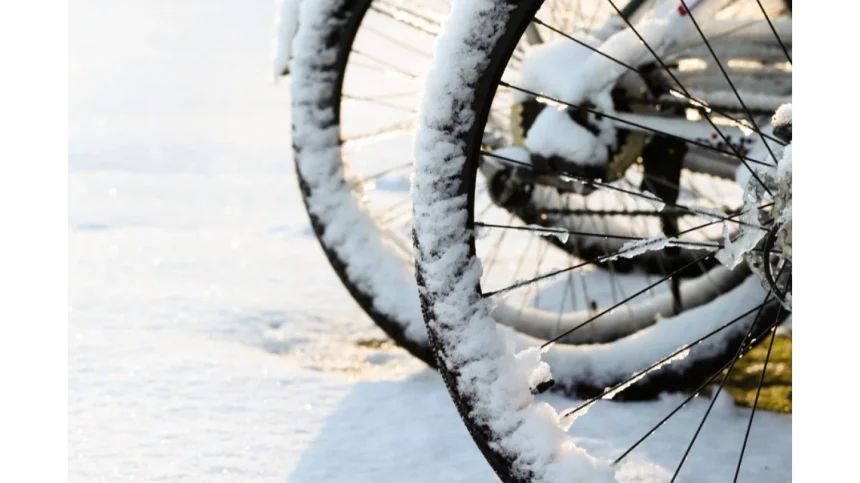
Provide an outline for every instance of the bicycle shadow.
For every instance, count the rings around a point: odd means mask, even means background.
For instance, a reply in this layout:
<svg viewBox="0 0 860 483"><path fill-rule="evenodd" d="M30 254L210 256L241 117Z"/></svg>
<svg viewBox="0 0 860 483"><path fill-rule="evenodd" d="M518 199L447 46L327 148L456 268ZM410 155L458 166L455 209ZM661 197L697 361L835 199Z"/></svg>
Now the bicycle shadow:
<svg viewBox="0 0 860 483"><path fill-rule="evenodd" d="M442 381L436 372L426 368L402 380L364 381L356 383L334 412L330 413L324 428L302 454L292 474L286 480L295 483L378 481L424 482L495 481L495 475L478 450L461 421Z"/></svg>
<svg viewBox="0 0 860 483"><path fill-rule="evenodd" d="M302 454L288 481L297 483L381 481L412 482L481 482L498 480L474 444L460 419L438 374L428 368L400 380L364 381L357 383L326 420L325 426ZM679 393L652 401L636 403L616 403L607 401L594 407L576 425L572 435L576 444L594 456L608 462L615 458L639 435L643 434L683 398ZM697 446L689 454L688 463L680 476L681 481L716 482L730 480L737 462L739 446L748 418L748 409L735 407L729 396L719 400ZM707 402L705 398L691 403L691 410L680 412L615 470L620 481L669 481ZM790 454L791 426L785 415L762 412L756 415L759 423L752 431L742 474L744 481L790 481L791 461L782 459ZM572 406L575 402L556 395L541 398L558 409Z"/></svg>

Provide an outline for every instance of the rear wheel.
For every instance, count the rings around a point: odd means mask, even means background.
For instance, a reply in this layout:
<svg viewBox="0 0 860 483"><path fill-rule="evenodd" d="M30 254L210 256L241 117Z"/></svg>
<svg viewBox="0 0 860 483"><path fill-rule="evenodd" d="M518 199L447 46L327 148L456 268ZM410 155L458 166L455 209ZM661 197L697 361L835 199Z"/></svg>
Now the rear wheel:
<svg viewBox="0 0 860 483"><path fill-rule="evenodd" d="M440 23L449 6L447 1L317 0L301 2L299 28L289 51L292 55L289 72L292 78L293 143L298 179L314 232L330 262L346 288L372 320L398 344L428 364L435 365L416 297L410 241L412 203L409 192L409 176L413 167L411 149L417 118L416 108L425 73L432 59L433 44L440 30ZM544 219L549 197L544 188L535 189L531 200L500 199L500 188L531 189L527 182L497 178L479 189L481 207L488 210L504 202L509 217L553 227ZM560 309L522 306L517 302L499 307L499 320L536 337L549 337L548 320L554 325ZM632 270L632 261L624 259L602 264L607 272L589 273L580 280L584 299L580 303L600 309L620 294L617 289L610 295L586 287L610 277L619 288L625 281L617 273ZM551 17L560 21L573 13L585 26L595 26L609 13L604 9L583 7L581 1L552 0L547 3ZM581 331L566 340L572 342L609 340L651 323L633 324L621 319L609 329L607 323L597 331ZM542 249L553 242L572 254L594 250L596 244L574 234L563 244L557 236L541 239L531 247ZM613 199L605 203L594 203L579 214L600 216L605 209L627 210ZM535 26L528 29L526 44L540 44L552 37ZM622 213L616 220L633 220L638 227L653 224L654 216L633 218ZM668 267L651 264L649 271L663 274ZM510 118L509 108L496 117ZM531 317L518 316L523 310Z"/></svg>

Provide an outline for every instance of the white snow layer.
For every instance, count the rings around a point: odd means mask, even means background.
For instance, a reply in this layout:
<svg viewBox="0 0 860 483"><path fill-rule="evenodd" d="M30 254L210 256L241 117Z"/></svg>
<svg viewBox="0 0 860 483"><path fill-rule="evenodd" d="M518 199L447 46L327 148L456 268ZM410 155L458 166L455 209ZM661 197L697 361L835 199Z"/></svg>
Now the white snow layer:
<svg viewBox="0 0 860 483"><path fill-rule="evenodd" d="M757 228L760 224L758 217L758 207L761 201L755 191L760 182L753 177L749 169L742 164L738 168L736 175L737 181L745 186L744 198L745 202L744 211L739 219L743 222L739 236L732 238L725 223L723 237L725 247L717 252L716 257L720 262L729 267L733 267L742 262L744 254L750 251L767 234L766 230ZM792 144L781 147L770 141L772 152L778 159L774 158L762 143L750 154L755 159L763 159L768 165L751 165L760 180L775 179L779 187L791 189L792 161ZM774 127L791 123L792 105L788 103L779 107L772 119L772 124L762 131L767 134L772 134ZM790 222L792 217L792 203L791 192L787 196L778 192L774 195L788 200L780 215L780 222ZM769 196L764 192L763 197Z"/></svg>
<svg viewBox="0 0 860 483"><path fill-rule="evenodd" d="M792 103L787 103L780 106L777 110L774 116L772 121L775 126L782 126L791 123L792 119Z"/></svg>
<svg viewBox="0 0 860 483"><path fill-rule="evenodd" d="M95 0L69 17L69 110L68 479L74 482L123 481L203 481L215 483L363 483L387 481L418 483L494 481L494 476L464 427L440 377L397 348L366 350L353 345L358 339L385 337L353 302L329 266L310 230L290 159L288 84L274 88L259 67L268 68L272 1ZM615 456L681 400L675 395L637 404L603 403L576 421L576 444L605 459ZM730 399L718 400L680 478L699 483L730 482L737 459L736 449L749 419L749 410L734 408ZM708 403L697 398L644 444L619 471L619 479L630 482L667 481ZM740 480L779 483L791 480L791 418L758 411ZM542 398L560 409L574 403L556 396ZM115 83L105 96L105 78L129 80Z"/></svg>
<svg viewBox="0 0 860 483"><path fill-rule="evenodd" d="M274 35L272 41L272 64L273 74L275 78L289 73L289 64L291 56L291 51L293 39L297 31L299 22L299 5L302 0L275 0L275 12Z"/></svg>
<svg viewBox="0 0 860 483"><path fill-rule="evenodd" d="M529 384L545 376L546 368L534 351L517 357L505 337L497 329L488 306L473 289L479 284L482 271L479 261L470 256L469 235L463 228L468 215L466 195L457 195L463 159L463 146L456 136L472 127L475 115L468 107L472 99L471 88L487 66L489 49L502 33L512 7L503 2L490 0L455 2L437 44L436 61L427 81L415 149L416 164L413 225L416 231L416 256L420 262L434 319L428 322L445 351L440 357L440 364L460 369L455 383L459 392L473 403L473 416L492 432L492 444L515 459L515 470L537 482L577 479L583 481L611 481L613 472L606 462L600 462L572 443L561 426L557 412L546 403L535 403Z"/></svg>
<svg viewBox="0 0 860 483"><path fill-rule="evenodd" d="M677 2L663 1L656 5L652 14L635 23L636 32L628 28L615 33L599 46L599 50L607 56L593 54L588 56L587 61L579 63L580 73L576 78L580 82L568 82L561 97L563 101L577 104L611 88L618 78L628 71L624 65L639 66L654 61L653 55L643 45L636 33L640 35L659 57L663 55L680 40L685 38L695 28L688 16L680 15ZM728 0L713 0L707 1L693 0L687 2L687 6L695 12L696 17L700 22L713 17Z"/></svg>
<svg viewBox="0 0 860 483"><path fill-rule="evenodd" d="M540 112L532 125L525 143L530 152L547 157L558 156L580 165L603 166L609 161L609 152L599 138L590 132L584 127L572 121L563 109L547 108ZM613 140L615 136L614 128L607 131L600 131L601 138L608 134Z"/></svg>
<svg viewBox="0 0 860 483"><path fill-rule="evenodd" d="M744 314L764 301L765 291L761 288L759 279L755 276L749 276L738 286L722 296L707 304L687 310L676 316L661 319L654 325L616 342L583 346L553 346L542 358L550 364L556 378L562 380L566 379L591 381L608 386L621 377L626 377L645 369L650 365L689 343ZM745 332L755 315L754 311L720 332L720 337L712 337L701 343L692 347L688 356L667 366L662 369L682 372L695 362L716 353L725 347L725 338Z"/></svg>
<svg viewBox="0 0 860 483"><path fill-rule="evenodd" d="M326 228L323 238L347 264L346 269L348 277L373 299L374 307L401 324L408 339L426 345L427 337L423 324L410 262L400 255L393 242L383 236L373 217L353 191L344 167L339 139L339 125L330 122L334 114L323 101L329 94L336 80L336 72L324 69L334 64L336 47L326 48L326 33L341 26L331 13L344 0L315 0L301 3L301 22L293 43L294 47L291 65L294 76L292 85L294 142L297 153L297 168L313 191L307 201L310 210Z"/></svg>

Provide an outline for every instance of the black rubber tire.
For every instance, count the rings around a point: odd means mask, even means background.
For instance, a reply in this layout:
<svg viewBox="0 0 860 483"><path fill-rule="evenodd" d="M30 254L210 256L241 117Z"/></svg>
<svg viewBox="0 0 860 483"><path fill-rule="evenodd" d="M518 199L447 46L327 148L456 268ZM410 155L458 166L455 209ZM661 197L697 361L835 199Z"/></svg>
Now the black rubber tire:
<svg viewBox="0 0 860 483"><path fill-rule="evenodd" d="M321 132L340 126L340 106L344 76L351 48L366 13L370 7L372 0L325 0L330 4L329 17L325 31L315 33L323 36L326 45L337 49L337 56L329 61L321 59L305 63L300 69L293 69L292 80L295 86L297 75L330 83L330 89L318 89L318 96L313 100L293 98L292 108L295 112L310 103L312 108L307 110L311 115L304 118L307 123L301 129L315 129ZM312 180L306 177L301 168L302 157L306 154L303 137L298 135L295 124L293 130L294 159L298 181L313 230L329 262L345 287L365 313L399 346L431 366L435 366L435 360L426 341L418 341L407 337L405 328L409 322L379 310L373 300L377 294L363 286L351 276L348 270L350 260L339 254L337 248L325 240L326 224L311 211L310 200L316 188ZM316 116L320 111L319 106L327 109L326 115ZM337 144L329 147L340 151L340 139ZM346 182L341 178L345 190L349 189ZM302 24L297 35L301 35Z"/></svg>

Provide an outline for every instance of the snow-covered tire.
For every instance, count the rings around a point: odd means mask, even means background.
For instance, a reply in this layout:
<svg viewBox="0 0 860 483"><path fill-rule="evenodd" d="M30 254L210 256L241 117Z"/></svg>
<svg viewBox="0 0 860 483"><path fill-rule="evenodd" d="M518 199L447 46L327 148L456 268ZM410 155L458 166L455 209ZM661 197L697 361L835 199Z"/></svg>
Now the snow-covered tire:
<svg viewBox="0 0 860 483"><path fill-rule="evenodd" d="M542 1L470 0L457 2L437 44L436 61L426 86L415 150L413 237L417 280L425 323L444 381L472 437L501 480L514 482L573 481L614 481L614 472L607 462L597 460L575 445L565 432L569 422L544 402L534 402L534 395L552 380L580 397L605 395L604 388L622 385L621 397L649 398L664 390L694 388L735 358L741 342L758 337L778 323L780 310L754 277L746 277L742 283L711 302L610 343L585 346L551 346L544 352L540 342L497 326L491 315L493 307L481 290L482 265L476 254L473 202L483 134L491 103L508 60ZM697 340L680 357L670 358L667 364L651 364Z"/></svg>
<svg viewBox="0 0 860 483"><path fill-rule="evenodd" d="M289 48L279 49L276 58L276 72L290 71L292 86L292 134L297 177L313 230L328 260L347 290L366 313L395 343L431 366L436 365L424 327L412 271L412 260L402 256L385 236L378 220L352 186L341 137L341 105L345 73L353 45L372 2L368 0L308 0L299 2L299 23L295 18L281 19L281 23L298 25L295 36L291 38L292 26L278 41L291 41ZM601 333L584 331L566 342L601 340L638 329L618 322L612 329ZM532 335L545 338L545 328L538 324ZM296 5L296 0L290 0L287 4ZM283 59L292 57L287 65ZM528 334L529 327L521 327Z"/></svg>
<svg viewBox="0 0 860 483"><path fill-rule="evenodd" d="M435 363L420 321L421 317L412 274L406 261L386 242L372 216L355 194L345 175L340 134L340 104L345 70L351 47L372 0L310 0L301 2L299 27L293 42L290 70L292 79L292 130L295 166L301 191L313 229L331 265L351 295L372 320L398 345L431 366Z"/></svg>

